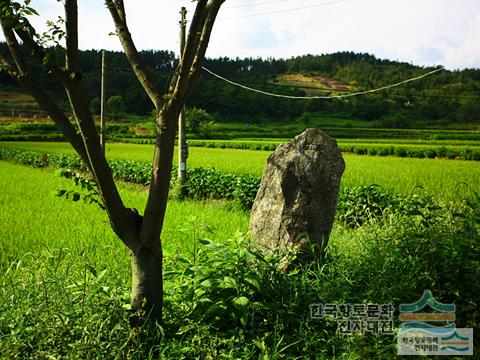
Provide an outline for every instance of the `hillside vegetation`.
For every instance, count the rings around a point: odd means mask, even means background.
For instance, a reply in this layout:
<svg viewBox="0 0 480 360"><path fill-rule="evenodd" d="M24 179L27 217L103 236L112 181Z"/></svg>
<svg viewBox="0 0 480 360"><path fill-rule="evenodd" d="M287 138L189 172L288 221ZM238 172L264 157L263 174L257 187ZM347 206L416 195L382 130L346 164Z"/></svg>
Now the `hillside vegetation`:
<svg viewBox="0 0 480 360"><path fill-rule="evenodd" d="M332 115L350 119L367 121L376 127L443 127L470 128L480 125L480 69L468 69L461 71L442 71L420 81L375 94L340 100L307 100L303 101L273 98L234 87L204 72L198 87L189 101L189 106L201 108L215 115L217 121L226 122L260 123L301 122L302 116L314 117ZM286 59L263 59L259 58L233 59L228 58L208 59L205 64L207 68L229 79L262 90L288 95L337 94L376 88L421 75L432 69L394 61L380 60L371 55L343 52L327 55L308 55ZM119 52L107 52L106 99L115 97L119 109L124 112L143 116L151 114L152 109L146 96L131 71L123 54ZM80 52L80 64L85 82L85 90L95 114L99 112L100 72L100 52L91 50ZM148 69L154 73L158 88L165 88L177 60L174 53L165 51L142 51L141 56ZM38 64L31 64L34 71L56 98L66 100L62 91L52 83L47 73L42 72ZM0 74L0 87L8 91L0 93L1 107L8 105L16 107L16 103L5 103L9 93L15 91L16 85L4 74ZM0 52L7 56L4 44L0 44ZM23 108L31 107L28 101ZM59 55L58 62L64 61Z"/></svg>

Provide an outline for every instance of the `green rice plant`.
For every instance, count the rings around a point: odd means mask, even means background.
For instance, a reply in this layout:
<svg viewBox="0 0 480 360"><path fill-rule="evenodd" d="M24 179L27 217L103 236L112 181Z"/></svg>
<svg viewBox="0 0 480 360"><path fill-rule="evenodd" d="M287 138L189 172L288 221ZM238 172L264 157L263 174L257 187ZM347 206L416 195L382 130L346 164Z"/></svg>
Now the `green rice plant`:
<svg viewBox="0 0 480 360"><path fill-rule="evenodd" d="M407 155L407 150L403 148L398 147L396 148L395 149L395 155L399 157L406 157Z"/></svg>
<svg viewBox="0 0 480 360"><path fill-rule="evenodd" d="M383 189L389 192L404 194L415 192L426 195L442 197L448 199L472 198L474 191L478 192L480 184L477 180L480 176L480 167L477 162L465 161L456 161L441 159L423 159L392 157L368 157L352 155L344 155L346 169L342 177L341 188L348 188L359 186L368 186L372 184L378 184ZM463 187L457 187L459 183L469 184Z"/></svg>
<svg viewBox="0 0 480 360"><path fill-rule="evenodd" d="M347 227L357 227L382 217L394 214L421 215L439 208L439 206L434 198L427 196L420 196L417 194L397 194L385 191L377 185L372 185L368 186L361 186L349 188L345 188L340 194L337 204L337 218Z"/></svg>
<svg viewBox="0 0 480 360"><path fill-rule="evenodd" d="M430 195L438 195L450 199L471 197L474 191L480 192L480 184L477 180L480 175L480 163L469 161L450 161L443 159L420 159L395 157L361 156L350 154L344 154L346 169L342 179L342 187L377 184L386 190L397 193L408 194L418 187L422 188L424 193ZM262 174L269 152L248 150L226 149L190 148L190 155L188 161L189 168L202 167L208 169L214 168L223 173L242 175L246 174L258 176ZM151 155L151 145L112 144L108 144L107 151L111 160L129 160L148 163ZM63 143L2 143L2 148L23 147L30 150L38 150L49 154L53 159L53 153L72 154L73 150ZM457 188L457 183L468 183L468 187ZM148 182L149 176L145 175L139 181L144 183ZM442 151L438 151L438 156L442 157ZM148 172L148 168L142 171Z"/></svg>
<svg viewBox="0 0 480 360"><path fill-rule="evenodd" d="M2 161L0 168L0 183L1 187L0 198L2 223L9 225L0 227L0 269L21 254L39 250L45 245L51 248L69 247L80 238L85 239L84 243L89 246L97 244L116 247L117 241L109 226L106 216L99 207L82 201L72 202L55 196L59 189L76 190L72 182L47 169L34 169ZM199 225L209 223L209 229L199 227L199 236L205 237L214 235L216 239L223 240L229 237L238 230L246 231L248 220L247 214L224 202L207 202L179 201L171 200L167 210L168 216L162 238L166 252L178 250L188 246L191 237L178 229L182 227L181 220L194 216ZM123 184L120 189L128 207L140 209L146 202L146 194L137 186ZM94 251L94 259L98 262L102 257L102 252ZM129 263L125 252L119 260ZM70 213L82 215L72 217ZM25 191L25 189L35 189L35 191Z"/></svg>
<svg viewBox="0 0 480 360"><path fill-rule="evenodd" d="M352 229L336 223L324 259L295 267L285 273L278 270L279 257L264 254L244 236L234 234L247 231L248 215L220 202L170 201L168 219L162 237L166 250L165 263L166 275L165 323L154 329L131 329L128 316L124 309L128 302L128 255L115 238L102 211L96 207L80 202L65 201L51 195L52 190L69 187L71 182L46 169L35 169L1 161L0 172L0 208L4 226L0 227L0 355L5 358L91 358L168 359L191 358L300 358L308 354L320 359L343 358L392 358L396 356L395 337L339 333L335 320L311 318L310 304L373 303L391 303L397 309L399 304L415 302L427 288L439 301L456 304L458 327L478 328L480 315L477 304L479 289L480 212L477 200L451 202L418 196L402 197L397 201L377 187L368 190L372 208L396 205L406 210L402 212L382 211L383 215ZM129 207L140 207L147 199L140 187L122 185L121 191Z"/></svg>

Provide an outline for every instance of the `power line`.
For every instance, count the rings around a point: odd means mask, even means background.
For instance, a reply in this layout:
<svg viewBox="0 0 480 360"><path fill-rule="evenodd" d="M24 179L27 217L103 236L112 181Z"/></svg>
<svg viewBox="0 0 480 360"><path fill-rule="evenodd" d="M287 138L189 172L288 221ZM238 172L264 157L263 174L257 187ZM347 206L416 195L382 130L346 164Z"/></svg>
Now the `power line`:
<svg viewBox="0 0 480 360"><path fill-rule="evenodd" d="M283 13L301 10L306 9L319 7L337 4L347 2L352 0L335 0L337 1L333 1L316 4L312 5L293 8L272 11L260 13L245 15L233 17L220 18L217 20L231 20L243 18L254 17L274 14Z"/></svg>
<svg viewBox="0 0 480 360"><path fill-rule="evenodd" d="M378 92L384 90L393 88L411 82L416 81L436 73L445 70L442 68L437 69L416 77L412 78L393 84L374 89L347 94L326 96L298 96L284 95L272 93L252 88L235 82L225 78L204 67L202 67L203 70L216 77L230 84L244 89L249 91L258 93L269 96L281 98L292 99L302 99L306 100L315 99L338 99L345 98Z"/></svg>
<svg viewBox="0 0 480 360"><path fill-rule="evenodd" d="M258 6L272 4L276 4L281 2L292 1L290 0L276 0L278 1L274 1L256 2L239 5L231 6L227 6L223 9L244 8L242 7Z"/></svg>

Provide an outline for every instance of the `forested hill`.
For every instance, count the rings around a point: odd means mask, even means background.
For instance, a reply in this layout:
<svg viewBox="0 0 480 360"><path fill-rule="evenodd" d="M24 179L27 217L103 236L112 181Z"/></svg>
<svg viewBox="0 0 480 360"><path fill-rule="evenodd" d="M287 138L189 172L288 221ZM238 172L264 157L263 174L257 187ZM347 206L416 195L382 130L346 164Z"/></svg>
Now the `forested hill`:
<svg viewBox="0 0 480 360"><path fill-rule="evenodd" d="M188 105L202 108L224 120L239 120L244 122L290 120L316 112L343 115L354 118L379 122L386 126L406 127L414 123L431 123L446 124L454 122L480 123L480 68L460 71L442 71L422 80L380 93L341 100L291 100L274 98L251 92L235 87L204 72L196 90ZM371 55L348 52L326 55L308 55L286 59L232 59L228 58L208 59L205 64L207 68L227 78L250 87L280 94L301 95L340 94L376 88L420 75L434 69L420 67L405 63L378 59ZM141 115L151 113L151 105L132 72L123 54L118 52L106 52L107 66L106 85L107 97L121 96L127 112ZM98 51L82 51L80 58L87 95L94 109L98 107L101 55ZM141 56L148 68L155 73L158 86L166 87L177 60L172 52L162 51L142 51ZM34 71L56 98L62 98L61 89L55 86L37 64L32 64ZM3 87L16 86L5 74L0 74L0 83ZM0 44L0 51L6 55L5 44Z"/></svg>

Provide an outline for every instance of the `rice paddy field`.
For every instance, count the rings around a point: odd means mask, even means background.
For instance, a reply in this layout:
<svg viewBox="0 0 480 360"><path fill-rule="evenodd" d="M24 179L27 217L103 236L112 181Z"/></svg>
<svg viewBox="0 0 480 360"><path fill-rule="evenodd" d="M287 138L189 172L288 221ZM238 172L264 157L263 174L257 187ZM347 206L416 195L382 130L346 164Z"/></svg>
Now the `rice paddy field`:
<svg viewBox="0 0 480 360"><path fill-rule="evenodd" d="M102 209L81 202L76 203L55 197L54 194L57 189L72 187L71 181L60 177L54 172L50 170L35 169L2 161L0 168L0 180L1 188L0 203L2 207L2 225L0 229L0 243L1 263L3 267L15 258L15 254L32 251L37 251L43 248L58 248L69 247L74 242L78 244L92 245L100 243L106 246L118 246L118 241L110 228L108 219ZM218 202L170 201L163 237L165 248L175 252L190 251L185 247L191 238L194 224L197 237L208 237L211 233L221 240L225 240L239 230L245 231L249 220L245 213L231 210L228 203ZM137 186L122 184L120 188L121 195L128 207L144 209L147 195L145 191Z"/></svg>
<svg viewBox="0 0 480 360"><path fill-rule="evenodd" d="M396 335L339 335L335 322L327 319L315 321L310 318L309 305L313 303L391 303L395 305L416 301L425 289L431 289L438 300L457 305L457 326L478 328L480 316L477 304L480 280L480 232L479 225L480 161L364 156L345 154L346 170L342 182L343 187L378 184L383 189L402 194L432 195L439 199L415 215L389 215L358 227L349 227L337 222L332 233L327 259L287 273L276 272L275 258L263 265L250 259L252 255L242 246L248 227L249 213L226 201L170 200L162 238L165 255L165 323L153 330L130 328L128 312L130 281L130 266L127 252L111 230L107 217L99 207L54 196L55 190L72 187L72 182L58 176L51 168L37 169L0 160L0 359L263 359L303 358L334 359L396 358ZM204 148L191 147L188 166L212 168L228 173L261 175L269 151ZM112 144L107 147L107 158L149 162L152 155L152 145ZM3 142L0 146L42 151L74 154L67 143ZM145 187L121 182L119 187L126 206L142 209L146 201ZM243 314L249 319L246 324L225 303L228 290L251 299ZM186 272L208 274L213 281L235 281L235 288L208 289L205 282L196 282ZM209 301L217 305L219 322L206 317ZM244 281L255 275L255 291ZM201 247L211 241L219 242L215 247ZM478 334L475 341L478 350Z"/></svg>
<svg viewBox="0 0 480 360"><path fill-rule="evenodd" d="M363 156L352 154L344 154L346 169L342 179L342 186L348 186L369 185L376 184L390 191L401 193L419 192L434 195L441 195L449 199L472 197L475 192L480 194L480 161L464 161L444 159L423 159L371 156ZM211 168L228 173L261 175L270 151L191 147L189 151L188 166L194 168L200 167ZM112 143L107 145L107 158L128 160L144 162L150 162L153 151L153 145ZM40 151L48 153L57 152L68 154L74 153L69 144L57 142L48 143L40 142L2 142L1 146Z"/></svg>

